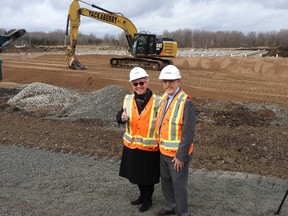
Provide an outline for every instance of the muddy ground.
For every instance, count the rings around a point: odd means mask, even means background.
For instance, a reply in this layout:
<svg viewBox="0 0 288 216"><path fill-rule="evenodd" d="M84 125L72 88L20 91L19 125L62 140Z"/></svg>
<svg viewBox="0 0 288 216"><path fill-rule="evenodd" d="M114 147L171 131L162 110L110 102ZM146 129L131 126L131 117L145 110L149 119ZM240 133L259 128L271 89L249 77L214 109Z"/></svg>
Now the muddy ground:
<svg viewBox="0 0 288 216"><path fill-rule="evenodd" d="M175 65L181 69L183 79L182 88L194 98L197 115L197 123L195 143L195 152L191 167L198 169L237 171L257 174L279 178L287 179L288 136L288 60L280 58L231 58L227 57L211 58L197 58L179 57L173 60ZM0 94L0 138L2 146L15 144L63 152L80 153L102 157L121 158L123 128L114 129L108 128L101 122L87 119L74 122L60 121L49 119L44 112L26 112L11 107L6 104L7 100L15 95L27 84L35 82L40 82L86 92L94 91L112 84L123 86L130 90L128 79L129 69L110 68L109 60L113 55L84 54L77 57L88 68L83 71L75 71L68 68L63 53L39 52L20 52L16 53L2 53L0 57L3 61ZM159 71L148 71L151 80L150 87L154 92L159 94L163 93L161 84L158 79Z"/></svg>

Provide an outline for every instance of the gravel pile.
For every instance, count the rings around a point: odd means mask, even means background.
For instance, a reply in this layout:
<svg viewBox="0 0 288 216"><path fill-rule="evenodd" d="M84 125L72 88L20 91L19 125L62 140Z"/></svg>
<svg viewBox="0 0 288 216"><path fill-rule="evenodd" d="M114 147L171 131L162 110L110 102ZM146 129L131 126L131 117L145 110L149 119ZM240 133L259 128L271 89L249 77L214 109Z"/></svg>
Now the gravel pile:
<svg viewBox="0 0 288 216"><path fill-rule="evenodd" d="M115 122L115 115L121 108L123 101L125 95L131 93L125 88L114 84L88 94L83 94L63 88L37 82L29 85L12 98L7 102L10 106L15 107L21 110L49 114L49 117L55 118L62 120L70 120L74 121L79 119L83 120L99 120L100 122L109 123Z"/></svg>
<svg viewBox="0 0 288 216"><path fill-rule="evenodd" d="M58 87L42 83L36 82L29 85L12 98L8 100L8 104L13 107L16 107L22 110L31 111L37 111L41 110L43 112L47 112L51 114L55 113L60 110L61 110L70 104L76 102L82 98L81 94L67 89Z"/></svg>
<svg viewBox="0 0 288 216"><path fill-rule="evenodd" d="M124 96L130 92L125 88L120 86L114 85L109 85L109 86L91 93L89 95L74 103L70 103L60 114L59 117L67 118L71 120L86 119L95 119L100 120L106 122L115 122L115 116L117 112L121 109L123 102Z"/></svg>

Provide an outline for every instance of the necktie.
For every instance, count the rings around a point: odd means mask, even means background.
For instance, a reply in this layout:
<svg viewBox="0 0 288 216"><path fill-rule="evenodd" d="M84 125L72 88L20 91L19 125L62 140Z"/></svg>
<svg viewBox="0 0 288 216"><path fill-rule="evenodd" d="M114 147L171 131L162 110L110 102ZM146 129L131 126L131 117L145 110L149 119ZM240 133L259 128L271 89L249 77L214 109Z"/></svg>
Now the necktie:
<svg viewBox="0 0 288 216"><path fill-rule="evenodd" d="M161 128L164 117L165 114L168 107L168 105L170 98L171 97L167 96L165 104L164 109L161 116L160 121L159 127L158 130L160 130L160 128Z"/></svg>
<svg viewBox="0 0 288 216"><path fill-rule="evenodd" d="M168 95L166 100L165 107L165 112L166 112L169 105L169 103L170 97Z"/></svg>

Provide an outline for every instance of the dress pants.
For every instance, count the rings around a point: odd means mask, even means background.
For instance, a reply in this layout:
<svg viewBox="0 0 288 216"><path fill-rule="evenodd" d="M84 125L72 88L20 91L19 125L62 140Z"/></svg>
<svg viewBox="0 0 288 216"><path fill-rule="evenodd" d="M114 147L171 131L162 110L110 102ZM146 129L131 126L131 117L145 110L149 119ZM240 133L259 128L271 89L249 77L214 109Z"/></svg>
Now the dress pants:
<svg viewBox="0 0 288 216"><path fill-rule="evenodd" d="M187 196L188 177L189 171L189 164L190 160L184 163L184 166L182 170L178 172L174 169L174 163L172 162L173 158L162 154L160 156L160 163L161 181L162 191L164 198L165 205L164 209L169 211L175 209L177 216L190 216L191 214L189 208L188 209Z"/></svg>

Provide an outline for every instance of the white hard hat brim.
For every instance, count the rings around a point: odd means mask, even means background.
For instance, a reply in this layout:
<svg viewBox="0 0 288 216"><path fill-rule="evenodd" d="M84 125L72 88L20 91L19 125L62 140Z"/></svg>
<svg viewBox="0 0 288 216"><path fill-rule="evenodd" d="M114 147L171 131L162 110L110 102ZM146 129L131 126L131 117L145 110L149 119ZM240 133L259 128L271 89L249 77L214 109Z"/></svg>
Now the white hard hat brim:
<svg viewBox="0 0 288 216"><path fill-rule="evenodd" d="M129 82L130 82L140 79L146 79L150 76L143 76L145 77L134 78L129 80Z"/></svg>
<svg viewBox="0 0 288 216"><path fill-rule="evenodd" d="M181 76L176 76L178 77L172 76L166 76L168 75L162 76L160 74L159 79L162 80L174 80L181 79Z"/></svg>

